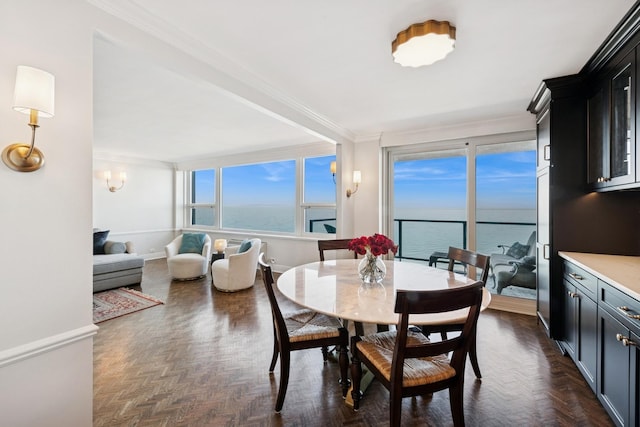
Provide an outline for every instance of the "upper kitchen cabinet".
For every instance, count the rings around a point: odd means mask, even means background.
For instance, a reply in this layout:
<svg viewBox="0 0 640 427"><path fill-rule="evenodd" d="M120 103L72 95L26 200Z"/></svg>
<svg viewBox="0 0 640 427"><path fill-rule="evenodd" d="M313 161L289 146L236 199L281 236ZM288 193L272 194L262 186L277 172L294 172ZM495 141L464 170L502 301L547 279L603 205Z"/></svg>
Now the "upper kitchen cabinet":
<svg viewBox="0 0 640 427"><path fill-rule="evenodd" d="M636 132L635 128L636 118L636 53L634 49L594 79L587 101L588 119L588 182L593 189L600 191L636 187L640 185L636 177Z"/></svg>

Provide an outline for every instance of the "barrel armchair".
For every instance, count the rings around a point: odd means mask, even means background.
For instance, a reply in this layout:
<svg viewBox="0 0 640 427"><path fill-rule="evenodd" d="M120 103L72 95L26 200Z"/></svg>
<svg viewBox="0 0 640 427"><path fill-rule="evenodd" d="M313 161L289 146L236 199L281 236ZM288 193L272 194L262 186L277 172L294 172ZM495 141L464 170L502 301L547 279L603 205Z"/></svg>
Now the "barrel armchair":
<svg viewBox="0 0 640 427"><path fill-rule="evenodd" d="M184 236L188 233L176 237L172 242L165 246L165 251L169 272L172 278L178 280L187 280L199 278L207 275L211 251L211 239L207 234L203 233L204 237L201 250L190 248L185 249L183 242Z"/></svg>
<svg viewBox="0 0 640 427"><path fill-rule="evenodd" d="M258 262L262 241L256 237L245 241L241 245L233 247L228 247L225 251L225 258L213 262L211 266L212 279L214 287L220 291L229 292L233 292L252 287L256 279L256 274L258 266ZM248 249L244 250L249 245Z"/></svg>

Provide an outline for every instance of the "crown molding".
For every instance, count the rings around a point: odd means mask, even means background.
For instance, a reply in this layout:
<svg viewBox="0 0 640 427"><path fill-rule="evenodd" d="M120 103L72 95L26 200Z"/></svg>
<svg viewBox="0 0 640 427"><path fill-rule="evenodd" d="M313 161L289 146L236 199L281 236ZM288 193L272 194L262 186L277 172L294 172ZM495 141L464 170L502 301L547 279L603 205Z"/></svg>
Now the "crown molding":
<svg viewBox="0 0 640 427"><path fill-rule="evenodd" d="M156 160L125 156L115 153L100 151L93 151L93 162L99 161L115 163L123 163L162 169L176 169L176 164L171 162L167 162Z"/></svg>

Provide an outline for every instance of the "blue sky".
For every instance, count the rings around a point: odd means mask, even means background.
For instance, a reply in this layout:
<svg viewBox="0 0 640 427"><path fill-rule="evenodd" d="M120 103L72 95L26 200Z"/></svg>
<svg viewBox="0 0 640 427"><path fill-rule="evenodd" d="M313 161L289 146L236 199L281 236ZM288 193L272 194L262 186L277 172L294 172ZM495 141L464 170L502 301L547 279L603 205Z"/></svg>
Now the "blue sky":
<svg viewBox="0 0 640 427"><path fill-rule="evenodd" d="M441 158L405 161L397 161L394 166L394 199L397 208L464 209L466 202L466 157ZM535 151L478 155L476 159L476 196L478 209L535 209L536 197L535 193L536 179L535 167L536 157Z"/></svg>
<svg viewBox="0 0 640 427"><path fill-rule="evenodd" d="M296 191L296 166L294 160L228 167L223 168L222 173L224 205L273 205L294 206ZM336 159L334 155L306 159L304 166L305 170L305 201L315 203L335 203L335 186L330 171L330 162ZM200 203L214 203L214 174L214 170L205 170L196 172L196 201Z"/></svg>
<svg viewBox="0 0 640 427"><path fill-rule="evenodd" d="M466 156L395 162L394 171L394 199L397 208L464 209L466 201ZM482 154L476 157L477 185L477 204L479 209L535 209L536 198L535 151ZM225 205L270 205L291 206L295 205L295 160L283 161L223 168L223 192ZM330 162L335 160L335 155L305 159L305 202L318 203L335 203L335 185L329 171ZM212 170L197 171L196 189L198 203L214 203L214 174Z"/></svg>

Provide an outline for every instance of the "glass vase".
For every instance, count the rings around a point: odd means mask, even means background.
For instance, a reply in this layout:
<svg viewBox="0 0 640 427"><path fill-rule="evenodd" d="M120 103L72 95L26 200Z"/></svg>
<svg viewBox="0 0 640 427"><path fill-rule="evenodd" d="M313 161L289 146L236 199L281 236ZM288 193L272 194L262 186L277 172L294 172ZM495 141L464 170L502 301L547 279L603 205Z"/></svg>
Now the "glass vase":
<svg viewBox="0 0 640 427"><path fill-rule="evenodd" d="M381 283L386 275L386 267L380 256L375 256L368 251L364 257L361 260L358 266L358 271L361 281L365 284Z"/></svg>

